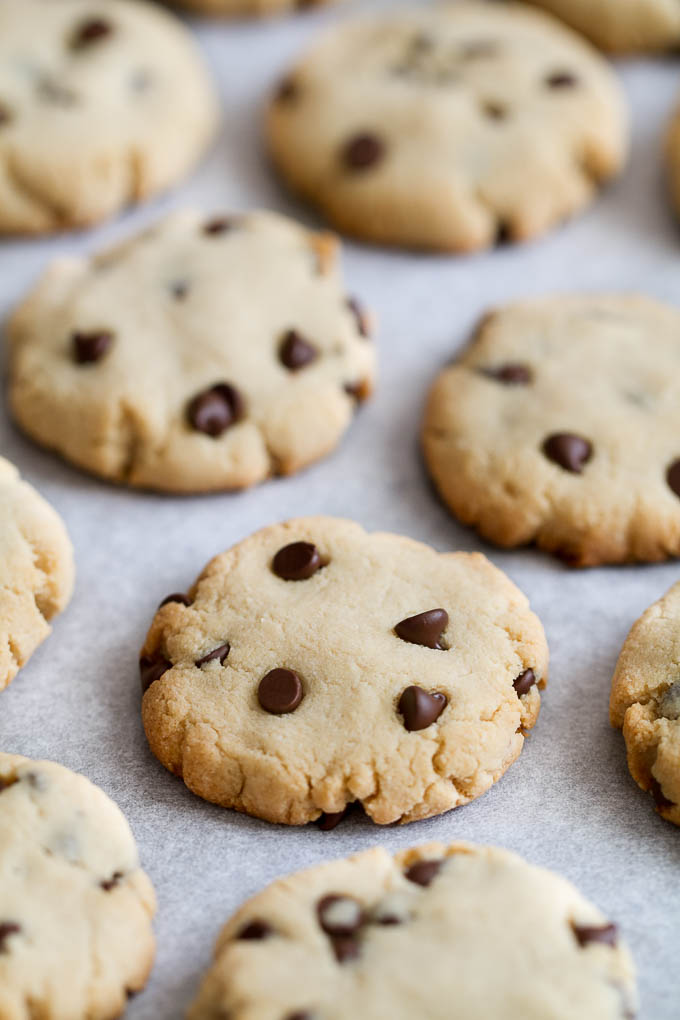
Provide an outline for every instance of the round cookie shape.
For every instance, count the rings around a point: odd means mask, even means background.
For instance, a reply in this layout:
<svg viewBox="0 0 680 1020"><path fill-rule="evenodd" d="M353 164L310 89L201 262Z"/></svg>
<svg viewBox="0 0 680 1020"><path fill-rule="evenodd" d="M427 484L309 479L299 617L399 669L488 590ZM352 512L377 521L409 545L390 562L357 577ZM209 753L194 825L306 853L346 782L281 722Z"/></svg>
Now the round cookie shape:
<svg viewBox="0 0 680 1020"><path fill-rule="evenodd" d="M144 987L153 962L155 944L151 923L155 908L155 895L147 875L140 869L136 845L127 822L117 806L86 778L54 763L0 753L0 936L0 1017L13 1018L39 1016L45 1020L108 1020L123 1013L127 998Z"/></svg>
<svg viewBox="0 0 680 1020"><path fill-rule="evenodd" d="M552 18L524 5L484 4L463 0L380 17L351 20L334 28L281 83L268 108L267 131L272 154L289 186L317 205L338 229L372 242L443 251L472 251L490 246L500 239L522 241L538 236L587 205L600 185L619 171L625 159L628 145L627 117L621 88L611 68L587 43Z"/></svg>
<svg viewBox="0 0 680 1020"><path fill-rule="evenodd" d="M423 425L423 447L430 473L445 503L462 522L476 527L483 537L505 547L534 543L575 566L662 560L680 553L680 391L675 366L680 356L680 311L642 296L589 295L551 297L514 303L486 316L467 350L438 376L429 395Z"/></svg>
<svg viewBox="0 0 680 1020"><path fill-rule="evenodd" d="M379 847L280 879L245 903L224 927L218 939L213 962L188 1013L188 1020L210 1020L224 1016L239 1020L252 1016L336 1020L409 1020L421 1016L433 1020L525 1020L528 1016L550 1020L632 1020L636 1003L633 961L616 927L563 878L502 849L459 843L447 846L435 842L401 852L394 857Z"/></svg>
<svg viewBox="0 0 680 1020"><path fill-rule="evenodd" d="M525 734L536 722L549 661L543 628L522 593L480 554L439 554L427 546L401 536L366 532L352 521L311 516L264 528L210 562L188 593L189 604L173 601L159 608L141 653L144 727L153 753L199 797L275 822L298 825L341 812L356 800L377 824L423 819L466 803L487 791L521 753ZM304 542L318 551L315 571L300 579L289 579L275 568L287 560L281 551ZM400 624L434 609L441 610L437 645L431 643L432 622L419 637L412 626L409 638L399 636ZM227 642L230 650L221 663L204 657Z"/></svg>
<svg viewBox="0 0 680 1020"><path fill-rule="evenodd" d="M315 8L335 0L169 0L176 6L203 15L219 17L242 17L267 16Z"/></svg>
<svg viewBox="0 0 680 1020"><path fill-rule="evenodd" d="M674 0L528 0L562 19L569 25L590 39L594 44L607 51L619 53L664 51L680 45L680 8Z"/></svg>
<svg viewBox="0 0 680 1020"><path fill-rule="evenodd" d="M130 205L177 184L197 162L216 130L218 118L217 96L190 33L174 16L149 3L126 0L58 0L4 0L0 6L0 234L39 234L92 225Z"/></svg>
<svg viewBox="0 0 680 1020"><path fill-rule="evenodd" d="M610 716L612 725L623 730L630 772L640 787L651 794L659 814L668 821L680 826L680 668L680 581L645 612L633 626L623 646L613 677L610 704Z"/></svg>
<svg viewBox="0 0 680 1020"><path fill-rule="evenodd" d="M110 480L166 491L202 491L244 488L275 474L290 474L332 451L351 422L357 404L371 393L375 368L375 347L367 338L367 316L343 291L335 237L313 233L278 215L262 212L226 218L181 211L114 250L87 260L58 260L13 315L8 330L11 349L10 401L17 420L29 435L87 470Z"/></svg>
<svg viewBox="0 0 680 1020"><path fill-rule="evenodd" d="M36 648L50 633L49 621L66 607L72 594L74 579L73 549L63 522L54 509L27 483L21 480L15 466L0 457L0 692L8 685Z"/></svg>

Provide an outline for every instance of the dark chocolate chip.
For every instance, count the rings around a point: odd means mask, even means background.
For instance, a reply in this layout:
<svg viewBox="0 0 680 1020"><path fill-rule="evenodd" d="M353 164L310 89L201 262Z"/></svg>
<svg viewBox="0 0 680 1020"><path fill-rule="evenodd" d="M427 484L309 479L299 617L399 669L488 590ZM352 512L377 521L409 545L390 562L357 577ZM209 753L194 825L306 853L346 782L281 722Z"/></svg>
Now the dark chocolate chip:
<svg viewBox="0 0 680 1020"><path fill-rule="evenodd" d="M577 77L573 73L566 71L559 71L549 74L545 79L545 83L547 87L554 89L570 88L576 86L578 81Z"/></svg>
<svg viewBox="0 0 680 1020"><path fill-rule="evenodd" d="M269 923L259 919L255 919L244 926L237 935L237 939L242 940L246 940L259 941L267 938L273 934L273 929Z"/></svg>
<svg viewBox="0 0 680 1020"><path fill-rule="evenodd" d="M378 915L374 918L374 923L383 926L395 926L403 923L403 919L394 914L387 913Z"/></svg>
<svg viewBox="0 0 680 1020"><path fill-rule="evenodd" d="M396 624L394 630L398 637L406 642L427 647L433 649L441 650L445 647L440 643L441 636L449 621L448 613L442 608L426 611L403 620Z"/></svg>
<svg viewBox="0 0 680 1020"><path fill-rule="evenodd" d="M9 107L4 104L0 102L0 127L4 126L8 124L13 120L12 115Z"/></svg>
<svg viewBox="0 0 680 1020"><path fill-rule="evenodd" d="M612 923L600 926L581 926L572 921L571 924L574 934L580 946L584 947L592 943L604 944L612 947L616 946L618 938L618 930L616 925Z"/></svg>
<svg viewBox="0 0 680 1020"><path fill-rule="evenodd" d="M232 219L228 217L216 217L205 223L203 227L203 233L208 236L217 236L227 232L231 229L234 224Z"/></svg>
<svg viewBox="0 0 680 1020"><path fill-rule="evenodd" d="M668 467L666 475L667 484L674 493L676 495L680 497L680 459L677 459Z"/></svg>
<svg viewBox="0 0 680 1020"><path fill-rule="evenodd" d="M172 668L172 663L157 653L153 656L144 656L140 658L140 675L142 691L146 692L151 686L155 682L168 670Z"/></svg>
<svg viewBox="0 0 680 1020"><path fill-rule="evenodd" d="M302 684L299 676L292 670L284 668L275 668L266 674L260 682L258 689L258 700L262 708L268 713L278 715L291 713L298 707L303 698Z"/></svg>
<svg viewBox="0 0 680 1020"><path fill-rule="evenodd" d="M406 688L399 699L398 710L403 717L405 729L410 732L418 731L428 727L438 719L446 706L448 700L444 694L436 692L432 694L417 686L413 685Z"/></svg>
<svg viewBox="0 0 680 1020"><path fill-rule="evenodd" d="M0 777L0 793L12 786L17 780L11 777L5 780L1 775Z"/></svg>
<svg viewBox="0 0 680 1020"><path fill-rule="evenodd" d="M312 1014L306 1011L297 1011L291 1014L287 1014L284 1020L313 1020Z"/></svg>
<svg viewBox="0 0 680 1020"><path fill-rule="evenodd" d="M379 137L371 133L366 132L357 135L348 140L342 150L342 160L345 166L352 170L366 170L382 160L386 151L385 145Z"/></svg>
<svg viewBox="0 0 680 1020"><path fill-rule="evenodd" d="M218 660L223 665L229 655L230 649L230 643L224 643L214 649L195 661L195 665L200 668L203 665L214 660Z"/></svg>
<svg viewBox="0 0 680 1020"><path fill-rule="evenodd" d="M410 866L404 873L406 878L410 881L421 886L426 887L430 885L441 869L443 861L439 860L421 860Z"/></svg>
<svg viewBox="0 0 680 1020"><path fill-rule="evenodd" d="M177 281L171 285L170 290L171 293L174 298L179 301L183 301L187 297L189 290L189 286L187 282L183 281Z"/></svg>
<svg viewBox="0 0 680 1020"><path fill-rule="evenodd" d="M547 438L543 444L543 453L551 460L566 470L572 473L581 473L584 467L591 460L593 449L591 442L577 435L568 433L555 433Z"/></svg>
<svg viewBox="0 0 680 1020"><path fill-rule="evenodd" d="M482 368L481 373L487 377L498 381L506 385L529 385L532 381L532 374L530 369L524 364L510 362L496 367Z"/></svg>
<svg viewBox="0 0 680 1020"><path fill-rule="evenodd" d="M483 104L482 109L485 115L490 119L496 121L501 121L506 119L508 115L507 107L499 103L490 101Z"/></svg>
<svg viewBox="0 0 680 1020"><path fill-rule="evenodd" d="M12 922L0 922L0 953L7 953L9 950L6 941L10 936L20 933L22 929L19 924Z"/></svg>
<svg viewBox="0 0 680 1020"><path fill-rule="evenodd" d="M124 876L122 872L116 871L109 879L103 880L99 883L101 888L105 891L110 891L118 885Z"/></svg>
<svg viewBox="0 0 680 1020"><path fill-rule="evenodd" d="M284 546L276 554L272 562L272 570L279 577L288 581L297 581L309 579L323 566L317 547L311 543L301 541Z"/></svg>
<svg viewBox="0 0 680 1020"><path fill-rule="evenodd" d="M668 799L663 792L661 785L656 778L652 776L650 782L650 792L653 798L656 807L661 810L668 809L676 806L674 802Z"/></svg>
<svg viewBox="0 0 680 1020"><path fill-rule="evenodd" d="M362 926L364 922L364 912L360 903L355 899L346 895L331 894L323 897L317 904L317 914L320 926L329 935L335 937L347 937L355 934Z"/></svg>
<svg viewBox="0 0 680 1020"><path fill-rule="evenodd" d="M319 355L319 351L295 330L291 329L285 333L279 348L279 357L282 364L291 371L296 371L308 365L317 359Z"/></svg>
<svg viewBox="0 0 680 1020"><path fill-rule="evenodd" d="M113 27L110 22L102 18L90 18L80 24L74 33L71 40L71 48L75 50L81 50L86 48L96 42L98 42L111 35L113 31Z"/></svg>
<svg viewBox="0 0 680 1020"><path fill-rule="evenodd" d="M518 675L513 682L513 686L518 695L521 696L527 693L536 683L536 677L533 669L529 668Z"/></svg>
<svg viewBox="0 0 680 1020"><path fill-rule="evenodd" d="M333 830L341 823L348 813L348 807L347 807L341 811L332 813L323 813L319 818L316 823L319 829L324 832Z"/></svg>
<svg viewBox="0 0 680 1020"><path fill-rule="evenodd" d="M362 380L357 382L344 384L343 388L345 393L352 397L357 401L363 399L365 395L365 384Z"/></svg>
<svg viewBox="0 0 680 1020"><path fill-rule="evenodd" d="M300 91L298 83L294 76L288 75L282 79L277 88L275 94L275 101L282 104L295 102L299 97Z"/></svg>
<svg viewBox="0 0 680 1020"><path fill-rule="evenodd" d="M106 330L87 332L76 332L72 334L72 346L74 361L79 364L94 363L99 361L108 352L113 340L113 332Z"/></svg>
<svg viewBox="0 0 680 1020"><path fill-rule="evenodd" d="M218 383L196 395L189 403L187 409L187 418L192 427L198 431L210 436L216 438L242 418L244 413L244 403L237 389L229 383Z"/></svg>
<svg viewBox="0 0 680 1020"><path fill-rule="evenodd" d="M370 338L370 327L368 315L356 298L351 297L346 299L346 304L355 319L358 330L361 336L366 339Z"/></svg>
<svg viewBox="0 0 680 1020"><path fill-rule="evenodd" d="M173 593L165 598L159 605L159 609L170 603L178 603L187 606L192 606L192 601L185 593Z"/></svg>
<svg viewBox="0 0 680 1020"><path fill-rule="evenodd" d="M336 959L339 963L343 963L359 957L359 944L356 938L350 936L348 937L332 937L331 942Z"/></svg>

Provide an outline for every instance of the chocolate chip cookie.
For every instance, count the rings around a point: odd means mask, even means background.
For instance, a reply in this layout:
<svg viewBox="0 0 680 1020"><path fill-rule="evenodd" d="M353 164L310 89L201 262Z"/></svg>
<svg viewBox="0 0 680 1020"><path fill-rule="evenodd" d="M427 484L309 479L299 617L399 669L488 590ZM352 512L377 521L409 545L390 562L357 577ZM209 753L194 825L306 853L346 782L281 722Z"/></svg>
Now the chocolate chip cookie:
<svg viewBox="0 0 680 1020"><path fill-rule="evenodd" d="M8 685L36 648L50 633L49 621L64 609L71 597L74 578L73 550L63 522L54 509L27 483L21 480L15 466L0 457L0 691Z"/></svg>
<svg viewBox="0 0 680 1020"><path fill-rule="evenodd" d="M218 938L214 961L188 1014L190 1020L243 1019L254 1016L298 1020L413 1020L420 1017L429 1020L528 1020L633 1020L636 1001L633 961L617 929L566 880L501 849L457 843L448 847L435 843L400 852L395 858L379 847L281 879L247 902L226 925Z"/></svg>
<svg viewBox="0 0 680 1020"><path fill-rule="evenodd" d="M285 179L298 192L316 204L338 229L373 242L447 251L470 251L494 244L498 238L520 241L536 237L589 204L601 184L620 171L628 147L627 116L621 89L611 68L588 44L549 16L528 7L463 1L345 22L336 26L281 82L269 106L267 126L270 149Z"/></svg>
<svg viewBox="0 0 680 1020"><path fill-rule="evenodd" d="M424 450L430 472L445 502L460 520L476 527L484 537L505 547L535 543L577 566L632 561L656 561L680 554L680 384L675 366L680 362L680 311L640 296L590 296L552 297L515 303L485 317L470 347L438 377L429 395L423 427Z"/></svg>
<svg viewBox="0 0 680 1020"><path fill-rule="evenodd" d="M286 218L264 212L230 217L180 212L113 251L88 259L56 261L14 315L8 329L11 351L10 400L16 418L29 435L84 468L107 479L165 491L205 491L247 487L276 473L292 474L333 450L350 424L356 407L371 393L375 366L369 314L343 289L335 237L310 232Z"/></svg>
<svg viewBox="0 0 680 1020"><path fill-rule="evenodd" d="M676 583L665 596L651 606L633 626L622 649L613 678L610 705L611 725L623 729L630 772L640 787L652 794L659 815L680 826L680 666L680 583Z"/></svg>
<svg viewBox="0 0 680 1020"><path fill-rule="evenodd" d="M355 522L312 516L265 528L211 561L187 594L170 595L158 610L141 653L144 727L153 753L194 792L208 800L278 823L304 824L324 814L336 814L355 801L379 824L425 818L469 802L489 789L520 754L526 733L536 722L547 672L548 652L543 630L523 594L480 554L440 554L418 542L391 534L368 534Z"/></svg>
<svg viewBox="0 0 680 1020"><path fill-rule="evenodd" d="M190 34L175 17L154 4L125 0L2 0L0 7L0 233L42 233L91 225L115 214L129 203L140 201L179 182L195 164L215 132L218 116L217 97Z"/></svg>
<svg viewBox="0 0 680 1020"><path fill-rule="evenodd" d="M140 868L136 846L126 820L115 804L86 778L54 763L0 753L0 1016L5 1020L34 1017L43 1020L109 1020L123 1012L127 997L140 990L146 982L155 955L151 919L155 911L154 891L147 876Z"/></svg>
<svg viewBox="0 0 680 1020"><path fill-rule="evenodd" d="M677 47L680 42L680 6L673 0L580 0L529 0L558 16L575 29L581 32L604 50L621 53L633 52L662 51Z"/></svg>

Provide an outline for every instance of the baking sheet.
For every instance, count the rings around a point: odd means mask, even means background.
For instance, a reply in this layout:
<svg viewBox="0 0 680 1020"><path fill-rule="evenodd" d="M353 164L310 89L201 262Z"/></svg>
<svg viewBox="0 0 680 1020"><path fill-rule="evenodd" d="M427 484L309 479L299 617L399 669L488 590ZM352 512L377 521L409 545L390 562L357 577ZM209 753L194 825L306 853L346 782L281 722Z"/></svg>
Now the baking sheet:
<svg viewBox="0 0 680 1020"><path fill-rule="evenodd" d="M539 243L466 258L418 256L348 245L344 259L349 291L371 305L379 316L380 385L374 400L362 409L340 450L301 476L272 482L244 494L177 499L128 492L91 479L28 442L0 415L0 448L62 513L75 543L78 575L74 600L45 643L0 700L0 749L54 759L89 776L120 804L131 824L159 898L157 962L147 990L129 1004L129 1020L174 1020L183 1016L223 920L247 897L283 873L380 843L394 850L422 841L466 839L503 845L567 876L622 927L638 962L644 1020L676 1020L680 1015L680 831L661 820L627 773L622 736L609 728L607 710L610 679L620 647L634 618L680 577L680 564L571 572L536 551L500 553L454 522L432 495L421 461L417 439L424 394L436 371L464 341L475 320L490 304L556 290L638 289L680 304L680 238L664 194L659 140L679 83L678 60L628 61L620 67L634 113L633 159L625 175L586 215ZM358 815L331 833L274 826L203 803L160 766L148 751L140 722L137 653L156 606L168 592L186 589L209 558L257 528L284 517L322 512L355 518L367 528L393 530L428 542L440 549L481 549L529 595L546 628L552 654L551 678L540 717L520 759L486 796L459 811L410 826L379 828ZM0 312L3 316L52 257L62 252L89 252L142 226L174 206L231 209L266 206L315 221L283 192L263 155L259 124L263 96L307 39L348 8L256 24L192 22L220 83L225 118L219 142L194 178L171 196L90 234L0 245Z"/></svg>

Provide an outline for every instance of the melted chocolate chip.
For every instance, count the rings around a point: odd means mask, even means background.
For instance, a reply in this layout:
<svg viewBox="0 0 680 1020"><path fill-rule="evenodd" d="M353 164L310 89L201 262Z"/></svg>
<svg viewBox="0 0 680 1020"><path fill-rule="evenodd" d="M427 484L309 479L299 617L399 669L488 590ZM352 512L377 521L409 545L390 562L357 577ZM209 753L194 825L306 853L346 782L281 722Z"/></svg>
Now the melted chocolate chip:
<svg viewBox="0 0 680 1020"><path fill-rule="evenodd" d="M295 542L281 548L276 554L272 562L272 570L279 577L288 581L299 581L309 579L323 566L317 547L311 543L305 542Z"/></svg>
<svg viewBox="0 0 680 1020"><path fill-rule="evenodd" d="M551 460L567 471L574 473L581 473L584 467L591 459L593 452L592 444L586 439L574 434L564 433L557 433L548 437L543 444L543 453Z"/></svg>
<svg viewBox="0 0 680 1020"><path fill-rule="evenodd" d="M570 88L576 86L578 82L576 75L567 71L559 71L549 74L545 79L545 83L547 87L554 89Z"/></svg>
<svg viewBox="0 0 680 1020"><path fill-rule="evenodd" d="M364 912L359 902L354 898L342 895L332 894L323 897L317 904L317 915L320 926L326 934L335 937L347 937L355 934L362 926L364 922Z"/></svg>
<svg viewBox="0 0 680 1020"><path fill-rule="evenodd" d="M532 381L532 374L530 369L526 365L519 363L512 363L510 362L496 367L482 368L481 373L487 377L498 381L506 385L529 385Z"/></svg>
<svg viewBox="0 0 680 1020"><path fill-rule="evenodd" d="M437 720L447 705L448 700L444 694L438 692L431 694L418 686L413 685L406 688L399 699L398 710L403 717L405 729L410 732L425 729Z"/></svg>
<svg viewBox="0 0 680 1020"><path fill-rule="evenodd" d="M162 654L157 653L153 656L144 656L140 658L140 676L142 691L146 692L151 686L155 682L168 670L172 668L172 663L167 660Z"/></svg>
<svg viewBox="0 0 680 1020"><path fill-rule="evenodd" d="M357 135L348 140L342 150L342 161L348 169L361 171L370 168L383 159L386 151L385 145L379 137L373 134L366 132Z"/></svg>
<svg viewBox="0 0 680 1020"><path fill-rule="evenodd" d="M239 940L259 941L267 938L273 934L273 929L269 923L259 919L255 919L244 926L239 932L237 936Z"/></svg>
<svg viewBox="0 0 680 1020"><path fill-rule="evenodd" d="M291 713L298 707L302 700L304 695L300 678L294 671L284 668L275 668L266 674L260 682L258 689L258 700L262 708L268 713L278 715Z"/></svg>
<svg viewBox="0 0 680 1020"><path fill-rule="evenodd" d="M370 328L368 316L356 298L351 297L346 299L346 305L354 317L359 332L362 337L366 339L370 338Z"/></svg>
<svg viewBox="0 0 680 1020"><path fill-rule="evenodd" d="M196 395L189 403L187 409L187 418L191 426L198 431L210 436L216 438L242 418L244 413L244 403L237 389L228 383L218 383Z"/></svg>
<svg viewBox="0 0 680 1020"><path fill-rule="evenodd" d="M421 886L426 887L430 885L441 869L443 861L439 860L421 860L410 866L404 873L406 878L410 881Z"/></svg>
<svg viewBox="0 0 680 1020"><path fill-rule="evenodd" d="M520 697L528 692L536 683L536 677L533 669L530 668L525 670L517 676L513 682L513 686L515 690Z"/></svg>
<svg viewBox="0 0 680 1020"><path fill-rule="evenodd" d="M612 947L616 946L618 938L618 930L616 925L612 923L600 926L581 926L571 921L571 926L575 936L580 946L584 947L592 943L604 944Z"/></svg>
<svg viewBox="0 0 680 1020"><path fill-rule="evenodd" d="M12 786L17 780L11 777L5 780L1 775L0 777L0 793Z"/></svg>
<svg viewBox="0 0 680 1020"><path fill-rule="evenodd" d="M283 78L277 88L275 94L275 101L282 104L291 103L297 100L300 94L300 89L297 81L294 76L290 75Z"/></svg>
<svg viewBox="0 0 680 1020"><path fill-rule="evenodd" d="M667 468L666 479L668 485L675 495L680 497L680 459L677 459Z"/></svg>
<svg viewBox="0 0 680 1020"><path fill-rule="evenodd" d="M359 957L359 944L356 938L350 936L348 937L333 937L331 941L335 956L339 963L343 963Z"/></svg>
<svg viewBox="0 0 680 1020"><path fill-rule="evenodd" d="M406 642L427 647L431 649L443 650L444 646L440 642L441 636L449 621L448 613L443 609L432 609L405 619L396 624L394 630L398 637Z"/></svg>
<svg viewBox="0 0 680 1020"><path fill-rule="evenodd" d="M115 888L120 882L124 876L122 872L116 871L109 879L103 880L99 883L101 889L108 892Z"/></svg>
<svg viewBox="0 0 680 1020"><path fill-rule="evenodd" d="M72 334L72 347L74 360L78 364L96 363L108 352L113 340L113 332L105 330L87 332L76 332Z"/></svg>
<svg viewBox="0 0 680 1020"><path fill-rule="evenodd" d="M199 668L205 664L212 661L219 660L220 664L224 664L230 652L230 643L224 643L214 649L195 661L195 665Z"/></svg>
<svg viewBox="0 0 680 1020"><path fill-rule="evenodd" d="M75 50L82 50L110 36L113 31L113 27L111 23L102 18L90 18L80 24L74 33L71 40L71 48Z"/></svg>
<svg viewBox="0 0 680 1020"><path fill-rule="evenodd" d="M12 922L0 922L0 953L6 953L10 951L6 943L10 936L21 933L21 927L19 924Z"/></svg>
<svg viewBox="0 0 680 1020"><path fill-rule="evenodd" d="M192 601L185 593L173 593L165 598L159 605L159 609L168 604L173 603L178 603L187 606L192 606Z"/></svg>
<svg viewBox="0 0 680 1020"><path fill-rule="evenodd" d="M654 800L655 806L660 810L668 809L676 806L674 802L668 799L663 792L661 785L656 778L652 776L650 782L650 792Z"/></svg>
<svg viewBox="0 0 680 1020"><path fill-rule="evenodd" d="M209 236L217 236L227 232L233 227L233 220L228 217L216 217L205 223L203 227L203 234Z"/></svg>
<svg viewBox="0 0 680 1020"><path fill-rule="evenodd" d="M284 336L279 349L279 357L282 364L291 371L296 371L308 365L317 359L319 355L319 351L295 330L289 330Z"/></svg>

